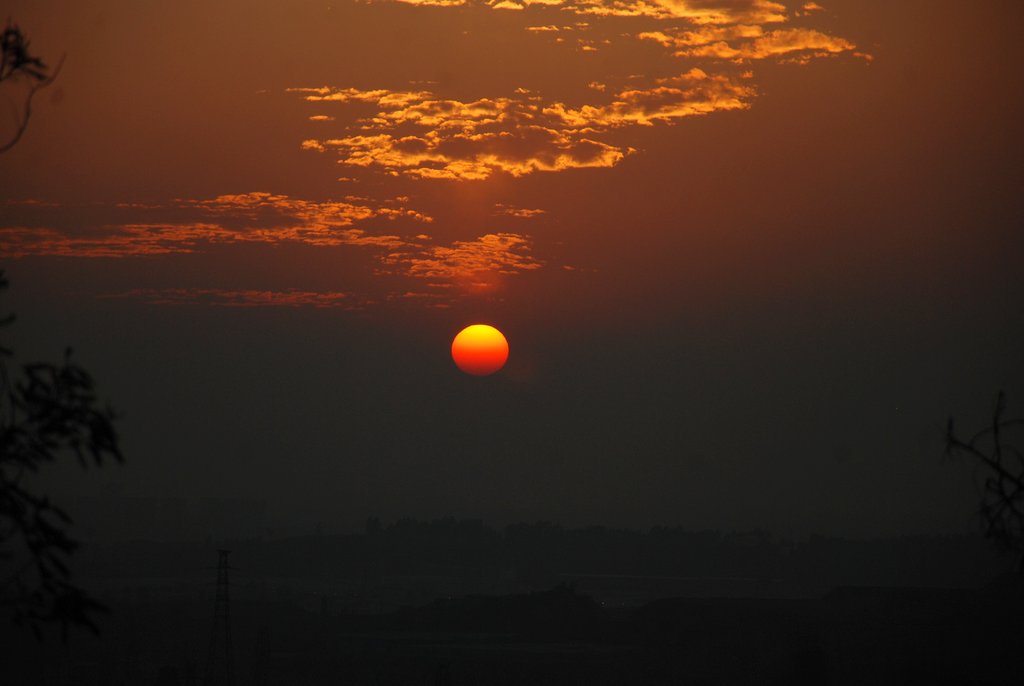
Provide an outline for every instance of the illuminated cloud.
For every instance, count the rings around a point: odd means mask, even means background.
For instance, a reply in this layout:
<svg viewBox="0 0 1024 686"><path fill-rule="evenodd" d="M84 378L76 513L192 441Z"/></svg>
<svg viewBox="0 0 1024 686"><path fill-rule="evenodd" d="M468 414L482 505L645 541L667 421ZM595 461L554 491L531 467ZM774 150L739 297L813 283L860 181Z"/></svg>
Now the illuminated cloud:
<svg viewBox="0 0 1024 686"><path fill-rule="evenodd" d="M803 64L813 59L847 52L870 61L851 41L811 28L777 26L821 9L811 1L795 8L791 18L785 5L771 0L470 0L451 2L407 0L408 4L443 6L463 5L486 9L532 9L522 27L533 34L551 36L569 50L591 53L622 38L654 41L690 63L673 79L616 76L588 83L590 102L569 102L519 86L508 97L446 98L427 90L358 89L324 86L287 89L318 105L359 103L361 114L348 118L333 137L321 136L301 141L302 149L337 153L341 165L422 179L483 180L501 172L516 177L544 171L613 167L634 151L614 129L675 123L686 117L749 108L757 93L749 70L739 73L722 61L736 63L773 58L780 62ZM617 17L645 17L643 32L622 31L638 24ZM587 21L565 22L561 17L587 15ZM631 87L608 85L617 80ZM366 116L366 104L375 110Z"/></svg>
<svg viewBox="0 0 1024 686"><path fill-rule="evenodd" d="M515 22L535 36L520 36L522 41L555 40L569 58L593 67L598 63L577 53L619 49L612 41L646 41L643 54L664 59L643 67L648 76L614 69L614 51L602 71L588 71L566 96L536 83L511 82L508 92L454 95L432 81L409 81L397 88L309 87L287 89L308 102L309 139L300 142L304 150L334 156L344 168L338 180L362 182L367 194L388 185L367 182L370 175L456 181L615 166L637 150L630 146L630 133L639 127L674 126L687 118L750 108L758 94L749 62L768 59L794 64L845 52L870 60L850 41L810 27L822 7L814 2L792 3L792 10L773 0L391 0L425 7L403 11L441 13L447 8L467 6L504 12L503 22ZM0 258L39 255L120 258L196 253L238 245L299 245L320 248L353 247L390 292L383 299L430 303L439 307L466 293L493 293L504 281L544 266L526 235L494 231L471 240L439 241L421 230L434 219L410 207L409 197L375 199L347 196L337 200L315 201L268 193L244 193L158 203L121 203L88 213L91 222L70 228L39 218L53 207L39 201L4 201L10 225L0 227ZM197 302L234 307L265 305L354 308L375 300L346 291L173 289L133 292L127 295L163 305ZM505 223L533 220L545 212L497 202L492 213Z"/></svg>
<svg viewBox="0 0 1024 686"><path fill-rule="evenodd" d="M495 205L495 214L515 217L520 218L529 218L545 214L547 210L539 209L533 209L521 208L501 203Z"/></svg>
<svg viewBox="0 0 1024 686"><path fill-rule="evenodd" d="M344 201L310 201L262 192L253 192L244 194L222 195L208 200L176 200L177 206L197 208L215 216L241 216L256 220L262 217L274 220L291 219L297 223L295 227L311 234L341 226L350 226L358 221L379 217L390 219L406 218L421 222L433 222L432 218L415 210L403 207L409 197L394 198L375 205L358 204L369 199L350 196Z"/></svg>
<svg viewBox="0 0 1024 686"><path fill-rule="evenodd" d="M384 299L411 299L387 294L397 283L406 291L409 279L422 282L436 295L420 299L436 307L466 294L492 293L508 277L540 268L544 262L534 257L529 237L513 233L488 233L477 238L442 244L418 229L404 236L374 233L352 225L362 221L402 219L418 228L432 219L407 207L410 198L402 195L378 204L351 195L343 201L312 201L258 191L203 199L180 199L165 203L116 203L104 207L104 219L70 230L24 224L0 227L0 257L48 256L120 259L197 253L243 245L302 245L317 248L359 247L370 268L364 273L386 277L379 287L362 284L363 296L350 291L274 290L205 288L134 290L108 296L132 298L155 304L202 304L230 307L281 306L337 307L353 310ZM29 215L70 209L40 203L11 201L5 204L28 209ZM543 212L500 205L496 209L509 216L532 217ZM168 215L179 217L174 221L138 221ZM134 221L122 221L127 213Z"/></svg>
<svg viewBox="0 0 1024 686"><path fill-rule="evenodd" d="M293 89L312 101L350 101L375 102L380 109L372 118L361 122L362 133L345 137L303 142L303 148L319 151L336 149L343 164L362 167L375 167L420 178L478 180L487 178L497 171L519 176L539 171L557 171L578 168L614 166L627 154L627 150L596 140L566 125L565 120L546 112L530 93L520 88L515 98L485 98L469 102L438 98L427 92L359 91L355 89Z"/></svg>
<svg viewBox="0 0 1024 686"><path fill-rule="evenodd" d="M684 20L697 24L775 23L787 21L785 5L768 0L580 0L566 4L567 8L577 13L604 16L640 16L667 19Z"/></svg>
<svg viewBox="0 0 1024 686"><path fill-rule="evenodd" d="M140 224L105 227L103 234L94 236L76 236L47 227L0 227L0 257L15 258L37 255L80 257L118 257L156 255L193 252L201 244L232 242L237 239L237 233L214 224Z"/></svg>
<svg viewBox="0 0 1024 686"><path fill-rule="evenodd" d="M424 137L409 136L398 138L388 134L326 140L323 145L340 149L342 163L359 166L380 166L396 174L400 171L408 175L426 179L483 180L499 170L516 177L538 171L559 171L576 168L615 166L627 152L595 140L568 135L553 129L533 126L515 128L510 131L485 132L472 134L456 133L444 136L432 132Z"/></svg>
<svg viewBox="0 0 1024 686"><path fill-rule="evenodd" d="M303 307L357 309L362 306L348 293L335 291L269 290L242 290L191 288L171 288L169 289L137 289L107 296L112 297L138 299L149 304L166 305L202 305L228 307Z"/></svg>
<svg viewBox="0 0 1024 686"><path fill-rule="evenodd" d="M378 167L390 173L430 179L482 180L499 171L518 177L535 172L614 166L632 150L600 140L602 131L625 126L649 126L656 122L669 123L680 118L748 107L755 90L725 75L711 76L697 68L677 77L662 80L651 87L621 90L609 103L574 107L558 102L544 103L521 88L514 98L486 98L468 102L438 98L429 93L325 88L291 89L316 102L325 100L375 102L380 109L375 115L358 123L359 134L302 143L304 148L321 152L331 149L338 151L341 163L361 167Z"/></svg>
<svg viewBox="0 0 1024 686"><path fill-rule="evenodd" d="M352 225L378 217L387 220L406 219L419 223L431 223L431 217L403 206L407 198L396 199L376 206L349 201L310 201L262 192L218 196L211 199L181 199L165 204L141 203L119 203L113 206L116 210L129 211L136 215L185 215L175 221L113 221L72 231L43 226L0 226L0 256L14 258L32 255L52 255L86 257L120 257L190 253L218 244L294 242L325 247L346 245L379 247L391 250L403 244L403 239L394 235L373 234Z"/></svg>
<svg viewBox="0 0 1024 686"><path fill-rule="evenodd" d="M394 0L403 4L433 7L457 7L467 4L467 0Z"/></svg>
<svg viewBox="0 0 1024 686"><path fill-rule="evenodd" d="M784 61L805 63L812 56L825 56L853 50L855 46L849 41L812 29L768 30L764 27L789 22L786 5L772 0L468 0L448 1L422 0L395 0L409 4L440 6L472 5L494 9L520 9L532 5L543 5L559 11L592 17L594 21L611 21L616 17L646 17L665 25L665 29L643 31L635 35L641 39L654 40L677 50L676 56L734 60L761 59L802 52L803 56ZM554 23L527 25L526 30L540 34L592 29L587 22L579 22L574 27ZM817 2L806 2L792 10L792 17L803 18L825 10ZM585 52L599 49L594 40L580 38L576 40L576 48ZM686 24L686 31L678 27L679 23ZM557 37L555 42L564 42L565 38ZM869 60L871 56L854 53ZM340 98L343 94L335 93L333 97ZM734 44L742 39L748 42Z"/></svg>
<svg viewBox="0 0 1024 686"><path fill-rule="evenodd" d="M689 46L697 46L731 40L757 38L763 36L765 32L761 26L757 25L738 24L730 26L704 26L670 35L661 31L640 32L637 37L643 40L652 40L670 48L677 48Z"/></svg>
<svg viewBox="0 0 1024 686"><path fill-rule="evenodd" d="M612 103L602 106L584 106L578 109L573 109L557 104L545 109L545 113L554 115L574 127L616 127L630 125L650 126L656 122L667 122L684 117L707 114L715 111L743 109L749 106L749 101L756 92L750 87L737 83L730 77L722 75L710 76L700 69L695 68L677 77L659 80L657 86L644 89L630 89L620 92Z"/></svg>
<svg viewBox="0 0 1024 686"><path fill-rule="evenodd" d="M817 55L836 54L855 50L856 46L850 41L812 29L802 28L779 29L766 32L761 26L740 24L731 26L708 26L671 34L661 31L651 31L638 33L636 38L658 42L665 47L676 49L675 55L682 57L711 58L738 61L764 59L798 53Z"/></svg>
<svg viewBox="0 0 1024 686"><path fill-rule="evenodd" d="M794 28L772 31L753 40L733 46L723 41L716 42L689 48L676 52L676 56L695 57L708 57L738 61L763 59L797 53L811 53L815 55L836 54L855 50L856 46L847 40L829 35L813 29Z"/></svg>
<svg viewBox="0 0 1024 686"><path fill-rule="evenodd" d="M423 246L417 249L397 251L386 255L382 261L386 264L395 266L406 275L417 278L448 282L471 282L476 279L486 283L491 275L512 275L541 268L544 264L532 255L532 247L528 237L513 233L497 233L484 235L472 241L457 241L448 246Z"/></svg>
<svg viewBox="0 0 1024 686"><path fill-rule="evenodd" d="M785 5L769 0L393 0L405 4L435 7L452 7L470 5L485 7L497 10L522 9L526 6L545 6L581 15L621 17L652 17L660 19L684 20L699 24L756 23L782 22L786 20Z"/></svg>

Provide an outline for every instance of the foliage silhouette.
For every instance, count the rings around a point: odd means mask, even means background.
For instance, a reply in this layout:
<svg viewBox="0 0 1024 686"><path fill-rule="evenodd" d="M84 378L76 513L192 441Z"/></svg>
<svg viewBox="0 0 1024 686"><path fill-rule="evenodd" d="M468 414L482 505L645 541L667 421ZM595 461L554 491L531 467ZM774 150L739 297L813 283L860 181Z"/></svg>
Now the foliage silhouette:
<svg viewBox="0 0 1024 686"><path fill-rule="evenodd" d="M31 104L35 93L51 84L58 76L64 61L63 55L56 67L51 71L41 58L31 55L29 51L29 42L26 36L16 24L8 23L0 37L0 83L20 81L28 85L21 116L17 120L14 134L5 142L0 140L0 153L10 150L23 136L31 116Z"/></svg>
<svg viewBox="0 0 1024 686"><path fill-rule="evenodd" d="M948 421L946 437L947 454L965 455L975 461L985 472L979 514L983 521L986 536L1003 548L1018 556L1017 573L1024 576L1024 452L1006 440L1007 434L1011 429L1024 427L1024 419L1005 420L1006 401L1004 392L1000 391L997 396L990 425L966 439L957 436L952 416Z"/></svg>
<svg viewBox="0 0 1024 686"><path fill-rule="evenodd" d="M87 371L73 362L69 348L61 364L38 362L21 365L15 376L9 369L12 351L0 345L0 564L7 568L0 575L0 607L10 611L15 623L28 626L39 639L43 625L59 622L65 641L70 625L84 626L97 633L95 618L106 609L72 581L67 559L79 545L68 532L73 520L45 495L34 492L28 479L42 467L71 453L83 467L123 460L114 424L115 414L109 407L101 407L94 391L94 383ZM15 318L11 314L0 321L0 326L9 326ZM0 270L0 291L8 286Z"/></svg>

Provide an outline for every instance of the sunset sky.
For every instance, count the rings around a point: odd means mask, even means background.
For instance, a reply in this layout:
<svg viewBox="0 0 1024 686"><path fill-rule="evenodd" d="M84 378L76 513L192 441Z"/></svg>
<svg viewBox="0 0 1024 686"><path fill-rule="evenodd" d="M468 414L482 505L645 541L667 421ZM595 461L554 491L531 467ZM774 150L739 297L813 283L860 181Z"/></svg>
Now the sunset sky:
<svg viewBox="0 0 1024 686"><path fill-rule="evenodd" d="M878 534L972 530L977 497L969 466L942 458L942 429L950 413L972 428L985 420L997 390L1006 389L1011 414L1024 415L1024 64L1019 54L1024 8L1011 0L833 0L806 3L763 0L348 0L328 2L15 2L5 9L48 63L66 55L58 81L38 94L25 138L0 158L0 264L12 283L1 304L20 318L4 335L21 359L57 359L69 343L120 414L127 464L90 473L58 467L47 477L54 493L245 497L266 500L281 526L297 531L357 528L366 517L479 517L493 523L542 519L587 524ZM512 349L507 366L493 377L462 375L448 355L453 335L477 321L500 327ZM5 135L20 84L0 85Z"/></svg>

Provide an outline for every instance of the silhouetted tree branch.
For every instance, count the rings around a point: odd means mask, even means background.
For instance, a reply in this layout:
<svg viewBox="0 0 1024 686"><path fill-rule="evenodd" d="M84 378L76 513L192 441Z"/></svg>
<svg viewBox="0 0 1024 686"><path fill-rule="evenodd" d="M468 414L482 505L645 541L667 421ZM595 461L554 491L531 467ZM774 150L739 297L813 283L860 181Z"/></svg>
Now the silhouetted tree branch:
<svg viewBox="0 0 1024 686"><path fill-rule="evenodd" d="M16 376L7 368L12 351L0 345L0 570L0 607L10 611L15 622L28 626L39 637L44 623L59 622L65 638L70 625L86 626L96 632L95 616L106 609L73 583L67 560L79 544L69 535L70 516L45 496L34 492L29 480L43 466L71 453L84 468L111 460L122 461L112 408L100 406L90 374L72 361L70 348L60 364L40 362L21 365ZM15 317L0 318L0 327L10 325ZM0 270L0 291L8 284Z"/></svg>
<svg viewBox="0 0 1024 686"><path fill-rule="evenodd" d="M41 59L30 54L28 39L17 25L9 23L0 36L0 83L21 80L25 81L28 87L20 117L16 115L15 131L9 140L0 143L0 154L10 149L20 140L26 129L31 115L31 103L35 93L51 84L58 76L63 64L63 55L52 72Z"/></svg>
<svg viewBox="0 0 1024 686"><path fill-rule="evenodd" d="M965 455L975 461L985 472L981 504L979 513L983 520L986 536L1018 556L1018 573L1024 576L1024 455L1019 448L1006 440L1007 434L1011 429L1024 426L1024 419L1004 420L1006 406L1005 393L999 391L993 411L991 425L979 431L969 438L963 439L956 435L952 416L948 421L946 439L947 453Z"/></svg>

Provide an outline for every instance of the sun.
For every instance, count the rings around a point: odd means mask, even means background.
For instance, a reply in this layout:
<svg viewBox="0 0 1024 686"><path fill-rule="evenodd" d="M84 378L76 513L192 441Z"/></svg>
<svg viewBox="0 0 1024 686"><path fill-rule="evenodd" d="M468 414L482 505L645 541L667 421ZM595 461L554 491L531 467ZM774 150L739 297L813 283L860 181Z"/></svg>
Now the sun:
<svg viewBox="0 0 1024 686"><path fill-rule="evenodd" d="M508 359L509 347L505 336L495 327L484 324L473 324L462 329L454 338L451 348L452 358L460 370L471 375L482 376L493 374L502 368Z"/></svg>

